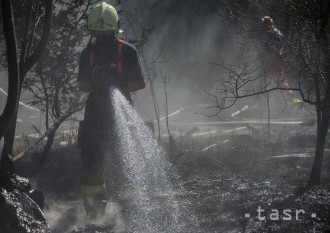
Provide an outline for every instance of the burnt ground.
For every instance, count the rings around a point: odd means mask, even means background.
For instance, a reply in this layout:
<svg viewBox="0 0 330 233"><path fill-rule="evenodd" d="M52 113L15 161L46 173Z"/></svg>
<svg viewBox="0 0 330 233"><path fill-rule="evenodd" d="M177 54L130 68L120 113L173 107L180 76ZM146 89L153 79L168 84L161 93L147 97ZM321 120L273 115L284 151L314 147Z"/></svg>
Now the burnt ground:
<svg viewBox="0 0 330 233"><path fill-rule="evenodd" d="M173 178L174 189L181 189L175 195L179 205L196 217L200 225L198 232L277 232L281 233L292 232L330 232L330 142L327 143L324 160L322 184L309 190L303 189L308 180L313 160L313 148L315 141L315 136L308 134L297 133L278 136L276 140L265 142L264 137L255 137L248 135L231 134L223 138L215 138L204 140L200 140L196 143L177 142L174 155L175 163L172 172L178 175ZM39 172L35 164L35 155L28 156L18 163L16 167L19 174L30 177L36 187L44 191L47 203L45 213L53 232L124 232L125 224L122 214L130 208L122 209L121 205L109 199L106 217L98 222L85 222L82 198L79 193L79 152L73 145L55 150L49 156L46 164ZM216 141L220 143L207 150L204 149ZM191 232L183 224L180 232ZM261 211L260 216L266 220L259 220L257 211L259 207Z"/></svg>

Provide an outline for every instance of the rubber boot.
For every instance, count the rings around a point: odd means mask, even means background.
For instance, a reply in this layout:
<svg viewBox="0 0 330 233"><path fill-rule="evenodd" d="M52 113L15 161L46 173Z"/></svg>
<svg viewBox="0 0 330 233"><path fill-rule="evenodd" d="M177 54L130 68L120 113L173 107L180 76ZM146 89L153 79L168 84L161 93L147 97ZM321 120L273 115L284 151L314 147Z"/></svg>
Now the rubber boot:
<svg viewBox="0 0 330 233"><path fill-rule="evenodd" d="M87 218L90 220L96 220L103 217L105 213L105 209L107 204L106 200L103 199L105 198L101 198L96 196L94 197L85 197L84 200L84 206L86 213Z"/></svg>

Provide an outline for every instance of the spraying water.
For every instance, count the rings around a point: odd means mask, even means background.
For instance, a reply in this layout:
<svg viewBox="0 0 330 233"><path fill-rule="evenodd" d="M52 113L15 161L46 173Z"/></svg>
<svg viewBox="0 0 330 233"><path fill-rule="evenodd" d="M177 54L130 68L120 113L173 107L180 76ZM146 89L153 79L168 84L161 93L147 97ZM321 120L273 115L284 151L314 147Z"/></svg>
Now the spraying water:
<svg viewBox="0 0 330 233"><path fill-rule="evenodd" d="M120 166L116 168L121 170L120 174L125 177L123 183L120 187L125 198L129 200L129 204L125 206L127 212L126 221L126 227L128 232L187 232L187 224L192 231L198 232L195 227L197 221L191 215L183 212L175 197L181 191L173 189L168 174L171 165L166 161L164 151L158 145L150 129L144 123L132 106L117 88L112 87L110 90L111 107L114 114L114 134L116 137L116 143L114 146L117 152Z"/></svg>

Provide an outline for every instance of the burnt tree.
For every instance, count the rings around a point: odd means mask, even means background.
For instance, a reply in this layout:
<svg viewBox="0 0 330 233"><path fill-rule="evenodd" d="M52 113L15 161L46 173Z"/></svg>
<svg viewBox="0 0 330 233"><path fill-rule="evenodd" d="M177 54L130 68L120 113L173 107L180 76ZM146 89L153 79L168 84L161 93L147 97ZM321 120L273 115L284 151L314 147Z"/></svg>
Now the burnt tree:
<svg viewBox="0 0 330 233"><path fill-rule="evenodd" d="M44 0L42 1L24 1L23 3L26 8L25 12L24 23L24 29L20 39L21 42L20 47L20 56L18 65L19 67L19 78L17 94L18 98L19 99L23 82L24 82L25 76L34 65L40 57L46 46L51 29L52 9L53 5L52 0ZM17 104L11 111L15 113L13 118L9 124L7 129L4 135L4 145L2 153L1 162L2 163L7 160L12 155L15 133L16 128L17 110L18 106ZM41 33L40 40L36 42L35 40L35 36L41 29ZM43 24L40 30L38 23L43 16L44 19ZM12 101L9 95L7 100ZM23 2L16 2L17 4L21 4ZM17 45L16 40L15 42L15 48Z"/></svg>
<svg viewBox="0 0 330 233"><path fill-rule="evenodd" d="M0 141L4 135L5 135L13 121L16 114L19 98L19 70L17 58L17 53L16 38L14 24L14 20L11 2L10 0L1 0L1 6L3 22L3 31L6 43L7 58L8 66L8 96L4 110L0 117ZM10 157L7 157L1 164L1 169L8 172L13 172L13 166Z"/></svg>

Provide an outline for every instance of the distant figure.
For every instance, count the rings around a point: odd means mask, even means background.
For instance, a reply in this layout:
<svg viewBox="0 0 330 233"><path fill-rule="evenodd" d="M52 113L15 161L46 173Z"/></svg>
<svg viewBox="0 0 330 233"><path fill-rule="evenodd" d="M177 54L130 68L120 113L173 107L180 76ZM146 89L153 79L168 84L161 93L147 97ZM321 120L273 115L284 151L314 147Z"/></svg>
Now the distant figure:
<svg viewBox="0 0 330 233"><path fill-rule="evenodd" d="M109 156L110 162L115 155L114 148L108 145L113 145L117 142L112 133L114 130L114 115L109 94L111 86L117 87L127 99L131 103L131 98L130 93L144 88L146 86L138 55L135 47L125 41L116 38L119 28L119 18L117 12L114 7L105 2L101 2L93 6L88 18L88 27L96 41L91 41L81 54L79 66L78 79L79 87L81 91L90 93L86 104L84 120L80 125L79 134L79 147L81 148L82 164L81 191L84 197L84 206L86 211L87 217L94 219L103 215L106 207L106 189L104 177L104 170L105 158Z"/></svg>
<svg viewBox="0 0 330 233"><path fill-rule="evenodd" d="M282 87L289 88L289 84L286 78L284 67L284 40L283 35L279 29L275 27L273 19L269 16L265 16L261 18L263 30L262 33L262 38L264 45L266 53L264 57L264 65L267 78L271 80L271 83L275 83L276 86Z"/></svg>

